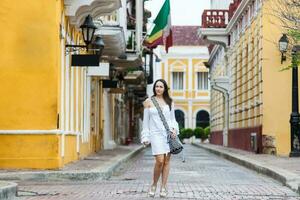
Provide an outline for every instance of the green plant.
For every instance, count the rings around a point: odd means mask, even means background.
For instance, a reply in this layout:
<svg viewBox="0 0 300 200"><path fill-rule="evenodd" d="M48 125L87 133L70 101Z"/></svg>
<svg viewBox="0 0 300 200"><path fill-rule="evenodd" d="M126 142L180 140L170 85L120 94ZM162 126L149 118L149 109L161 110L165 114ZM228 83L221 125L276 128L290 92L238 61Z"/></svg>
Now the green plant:
<svg viewBox="0 0 300 200"><path fill-rule="evenodd" d="M193 129L189 128L187 128L186 131L186 138L189 138L193 136L194 134L194 133Z"/></svg>
<svg viewBox="0 0 300 200"><path fill-rule="evenodd" d="M186 132L184 128L181 128L179 132L180 132L178 136L181 141L183 141L184 138L186 138Z"/></svg>
<svg viewBox="0 0 300 200"><path fill-rule="evenodd" d="M205 139L209 138L210 134L210 127L209 126L205 128L204 131Z"/></svg>
<svg viewBox="0 0 300 200"><path fill-rule="evenodd" d="M202 127L198 127L194 129L194 134L196 138L203 138L204 134L204 129Z"/></svg>

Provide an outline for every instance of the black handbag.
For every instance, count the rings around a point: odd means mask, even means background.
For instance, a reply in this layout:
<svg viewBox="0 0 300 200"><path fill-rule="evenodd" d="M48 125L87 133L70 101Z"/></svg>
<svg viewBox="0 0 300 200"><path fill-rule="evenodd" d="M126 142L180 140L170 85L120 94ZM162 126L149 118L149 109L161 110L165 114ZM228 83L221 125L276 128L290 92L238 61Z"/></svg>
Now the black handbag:
<svg viewBox="0 0 300 200"><path fill-rule="evenodd" d="M151 97L151 99L157 110L160 117L167 132L168 133L167 138L168 143L170 148L170 153L172 154L176 154L180 153L183 149L183 146L179 140L178 136L176 134L176 138L172 138L171 135L172 132L171 132L169 127L164 116L160 107L155 97Z"/></svg>

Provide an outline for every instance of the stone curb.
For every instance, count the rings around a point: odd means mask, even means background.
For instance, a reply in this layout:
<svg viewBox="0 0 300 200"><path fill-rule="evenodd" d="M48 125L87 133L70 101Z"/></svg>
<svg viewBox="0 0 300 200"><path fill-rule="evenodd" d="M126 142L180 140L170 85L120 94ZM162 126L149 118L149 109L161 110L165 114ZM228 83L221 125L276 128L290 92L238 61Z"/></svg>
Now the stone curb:
<svg viewBox="0 0 300 200"><path fill-rule="evenodd" d="M133 150L119 159L103 170L103 169L98 168L90 170L84 170L62 171L48 171L36 172L32 171L28 172L12 172L0 173L0 180L46 180L57 181L62 180L60 181L67 180L77 181L92 180L105 180L109 178L118 168L121 164L126 162L133 157L143 150L144 148L143 146L139 146L139 147Z"/></svg>
<svg viewBox="0 0 300 200"><path fill-rule="evenodd" d="M8 182L0 181L0 199L3 200L10 200L15 199L17 191L17 184L12 182Z"/></svg>
<svg viewBox="0 0 300 200"><path fill-rule="evenodd" d="M265 165L259 162L241 155L234 155L234 153L224 152L221 151L212 147L209 147L204 145L192 143L192 145L202 148L212 153L222 157L235 163L262 174L270 177L280 182L294 191L300 194L300 178L297 174L278 168L270 166Z"/></svg>

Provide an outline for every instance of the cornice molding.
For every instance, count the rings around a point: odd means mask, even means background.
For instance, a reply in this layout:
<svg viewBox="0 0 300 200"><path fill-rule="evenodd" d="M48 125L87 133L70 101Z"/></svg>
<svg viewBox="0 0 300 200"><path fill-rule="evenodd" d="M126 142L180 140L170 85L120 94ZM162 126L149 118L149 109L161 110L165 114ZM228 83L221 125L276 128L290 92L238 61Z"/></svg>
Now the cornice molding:
<svg viewBox="0 0 300 200"><path fill-rule="evenodd" d="M121 1L119 0L65 0L64 4L65 6L66 12L66 16L70 16L70 23L79 27L82 23L87 15L90 14L94 19L100 16L108 15L110 14L121 7Z"/></svg>

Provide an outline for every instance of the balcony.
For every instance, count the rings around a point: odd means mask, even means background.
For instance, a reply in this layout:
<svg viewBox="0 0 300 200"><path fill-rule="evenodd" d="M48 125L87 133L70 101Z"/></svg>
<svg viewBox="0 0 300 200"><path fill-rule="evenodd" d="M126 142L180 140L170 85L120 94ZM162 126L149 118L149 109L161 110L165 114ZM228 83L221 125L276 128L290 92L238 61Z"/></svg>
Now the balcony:
<svg viewBox="0 0 300 200"><path fill-rule="evenodd" d="M221 45L224 47L226 47L230 45L230 34L228 29L236 19L235 18L237 17L234 17L235 13L239 7L242 0L233 0L233 2L229 5L228 9L218 9L204 10L202 16L202 26L199 30L198 33L199 37L208 43Z"/></svg>
<svg viewBox="0 0 300 200"><path fill-rule="evenodd" d="M204 10L203 14L202 15L202 28L226 28L229 22L233 16L235 12L239 6L241 2L241 0L234 0L234 2L230 4L228 10L221 9L217 10L218 9L212 10Z"/></svg>
<svg viewBox="0 0 300 200"><path fill-rule="evenodd" d="M203 14L202 15L202 28L226 28L227 25L229 20L229 10L204 10Z"/></svg>

